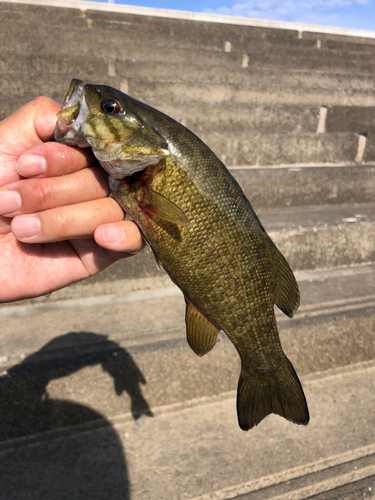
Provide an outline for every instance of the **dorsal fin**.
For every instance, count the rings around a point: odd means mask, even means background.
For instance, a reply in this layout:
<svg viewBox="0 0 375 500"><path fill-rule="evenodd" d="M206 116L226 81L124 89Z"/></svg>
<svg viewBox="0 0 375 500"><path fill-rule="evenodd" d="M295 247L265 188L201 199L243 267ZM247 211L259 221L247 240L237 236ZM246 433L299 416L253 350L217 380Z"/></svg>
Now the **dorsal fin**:
<svg viewBox="0 0 375 500"><path fill-rule="evenodd" d="M293 273L289 265L284 257L274 244L271 239L268 239L268 247L270 251L270 255L272 264L274 283L274 302L280 310L290 317L292 317L299 307L300 301L300 295L299 288Z"/></svg>
<svg viewBox="0 0 375 500"><path fill-rule="evenodd" d="M189 345L194 352L200 357L208 353L214 346L217 340L219 330L196 309L190 302L186 300L186 317L185 317L187 332L187 338Z"/></svg>

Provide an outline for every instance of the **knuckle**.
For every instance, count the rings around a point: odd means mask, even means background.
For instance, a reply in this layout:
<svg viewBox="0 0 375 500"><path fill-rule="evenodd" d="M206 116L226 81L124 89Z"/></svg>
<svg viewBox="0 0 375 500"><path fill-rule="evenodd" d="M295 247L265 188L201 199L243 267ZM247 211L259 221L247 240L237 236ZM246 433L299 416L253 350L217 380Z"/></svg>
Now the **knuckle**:
<svg viewBox="0 0 375 500"><path fill-rule="evenodd" d="M34 108L36 112L42 111L49 108L54 104L53 100L47 97L43 96L39 96L34 99L30 103Z"/></svg>
<svg viewBox="0 0 375 500"><path fill-rule="evenodd" d="M53 198L53 194L48 180L42 180L36 182L33 188L33 195L37 203L42 209L51 208Z"/></svg>

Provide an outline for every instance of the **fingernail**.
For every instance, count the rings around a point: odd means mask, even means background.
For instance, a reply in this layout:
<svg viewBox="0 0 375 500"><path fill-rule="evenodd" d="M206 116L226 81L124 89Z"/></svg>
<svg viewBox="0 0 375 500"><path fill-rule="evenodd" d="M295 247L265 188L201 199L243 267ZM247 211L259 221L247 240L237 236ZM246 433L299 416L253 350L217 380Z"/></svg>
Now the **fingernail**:
<svg viewBox="0 0 375 500"><path fill-rule="evenodd" d="M122 232L118 227L114 226L106 226L101 229L102 235L104 242L109 243L113 243L120 240L122 237Z"/></svg>
<svg viewBox="0 0 375 500"><path fill-rule="evenodd" d="M0 191L0 214L6 214L14 212L20 210L21 206L22 206L22 202L20 194L16 191L9 190L7 191Z"/></svg>
<svg viewBox="0 0 375 500"><path fill-rule="evenodd" d="M17 172L24 177L30 177L40 175L46 172L47 167L47 163L44 157L34 154L26 154L21 156L18 161L16 167Z"/></svg>
<svg viewBox="0 0 375 500"><path fill-rule="evenodd" d="M12 222L11 227L13 234L18 238L25 238L35 236L40 233L41 227L41 223L38 217L34 216L25 215L23 216L19 216L14 218Z"/></svg>

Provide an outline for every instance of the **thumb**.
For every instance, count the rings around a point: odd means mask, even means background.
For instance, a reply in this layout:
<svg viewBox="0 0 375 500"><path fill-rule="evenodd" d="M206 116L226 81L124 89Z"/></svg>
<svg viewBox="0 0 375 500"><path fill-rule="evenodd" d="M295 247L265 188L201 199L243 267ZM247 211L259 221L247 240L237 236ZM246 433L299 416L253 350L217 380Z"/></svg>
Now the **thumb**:
<svg viewBox="0 0 375 500"><path fill-rule="evenodd" d="M52 135L56 121L56 114L61 107L54 101L46 97L39 97L25 105L4 120L0 122L0 132L1 142L0 149L5 148L3 154L17 158L26 151L50 139Z"/></svg>

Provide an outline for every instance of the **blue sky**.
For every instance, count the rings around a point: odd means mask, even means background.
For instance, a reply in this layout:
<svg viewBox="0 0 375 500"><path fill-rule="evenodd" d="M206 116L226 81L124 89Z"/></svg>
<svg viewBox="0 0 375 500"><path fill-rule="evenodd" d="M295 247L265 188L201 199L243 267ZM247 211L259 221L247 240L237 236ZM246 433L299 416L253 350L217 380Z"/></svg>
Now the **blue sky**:
<svg viewBox="0 0 375 500"><path fill-rule="evenodd" d="M122 4L205 13L211 13L259 19L293 22L375 31L375 0L236 0L181 0L177 2L172 0L115 0L115 4ZM109 0L98 0L107 4Z"/></svg>

